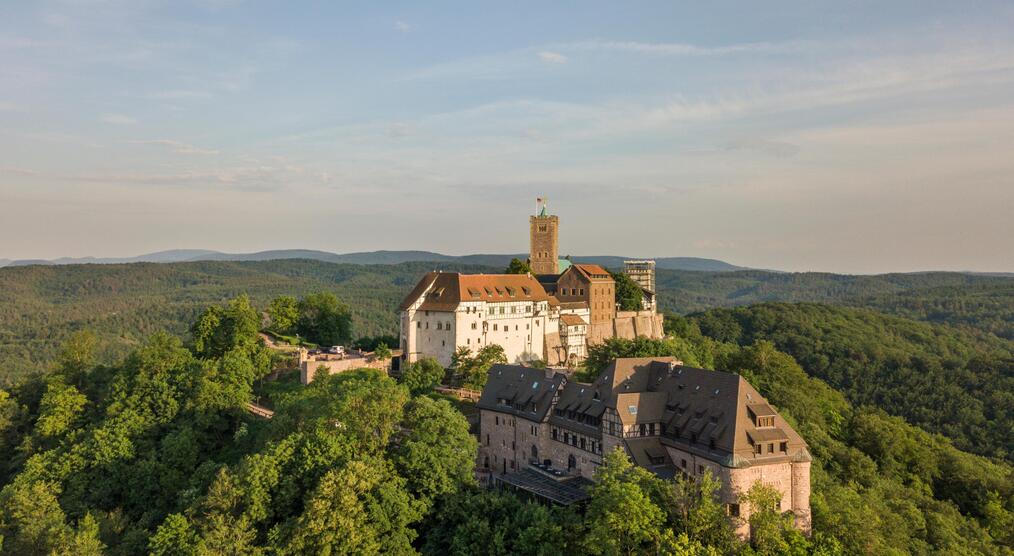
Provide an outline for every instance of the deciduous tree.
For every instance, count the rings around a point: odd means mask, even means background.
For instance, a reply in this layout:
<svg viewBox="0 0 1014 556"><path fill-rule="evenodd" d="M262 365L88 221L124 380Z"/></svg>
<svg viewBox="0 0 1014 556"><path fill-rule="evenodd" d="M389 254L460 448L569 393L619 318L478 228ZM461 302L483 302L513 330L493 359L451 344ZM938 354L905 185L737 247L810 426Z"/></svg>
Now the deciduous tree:
<svg viewBox="0 0 1014 556"><path fill-rule="evenodd" d="M596 470L593 486L588 490L591 496L586 515L587 536L584 547L588 552L594 554L613 555L655 552L663 539L664 513L652 500L642 487L647 471L634 466L622 449L617 449L604 455L603 464Z"/></svg>
<svg viewBox="0 0 1014 556"><path fill-rule="evenodd" d="M615 298L620 310L627 311L637 311L642 309L644 294L639 284L638 284L625 273L621 272L611 273L615 283Z"/></svg>
<svg viewBox="0 0 1014 556"><path fill-rule="evenodd" d="M446 371L434 358L423 358L418 361L408 364L402 373L400 380L407 387L413 395L417 395L429 392L439 385L444 378Z"/></svg>
<svg viewBox="0 0 1014 556"><path fill-rule="evenodd" d="M269 330L282 334L287 334L293 331L299 317L299 313L298 302L295 297L285 295L274 298L270 303L267 312L270 321Z"/></svg>
<svg viewBox="0 0 1014 556"><path fill-rule="evenodd" d="M447 495L467 486L475 484L474 471L477 449L477 440L470 434L468 423L464 416L446 400L423 397L416 397L408 404L402 426L404 433L398 438L392 454L394 463L400 474L407 479L410 491L428 504L438 497Z"/></svg>
<svg viewBox="0 0 1014 556"><path fill-rule="evenodd" d="M531 268L528 263L517 258L512 258L512 259L504 272L507 274L531 274Z"/></svg>
<svg viewBox="0 0 1014 556"><path fill-rule="evenodd" d="M321 292L306 296L298 302L299 317L295 328L299 334L313 342L322 345L340 345L350 342L352 335L352 319L348 307L340 301L332 292Z"/></svg>

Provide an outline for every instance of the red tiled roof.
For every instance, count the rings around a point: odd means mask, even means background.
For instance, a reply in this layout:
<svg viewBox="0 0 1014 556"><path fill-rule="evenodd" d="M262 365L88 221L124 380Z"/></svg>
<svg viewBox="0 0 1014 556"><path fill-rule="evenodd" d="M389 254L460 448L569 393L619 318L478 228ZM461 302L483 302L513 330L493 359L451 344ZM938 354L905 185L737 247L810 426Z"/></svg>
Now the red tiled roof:
<svg viewBox="0 0 1014 556"><path fill-rule="evenodd" d="M576 264L572 266L584 275L590 280L597 281L605 281L612 282L614 281L610 273L605 269L599 265L591 264Z"/></svg>
<svg viewBox="0 0 1014 556"><path fill-rule="evenodd" d="M568 326L586 325L587 323L583 318L577 315L573 314L564 314L560 316L560 320Z"/></svg>
<svg viewBox="0 0 1014 556"><path fill-rule="evenodd" d="M455 310L460 302L475 301L497 302L520 301L548 301L549 297L540 283L528 274L469 274L437 272L426 274L399 307L403 310L408 309L425 291L425 298L419 310L447 311Z"/></svg>

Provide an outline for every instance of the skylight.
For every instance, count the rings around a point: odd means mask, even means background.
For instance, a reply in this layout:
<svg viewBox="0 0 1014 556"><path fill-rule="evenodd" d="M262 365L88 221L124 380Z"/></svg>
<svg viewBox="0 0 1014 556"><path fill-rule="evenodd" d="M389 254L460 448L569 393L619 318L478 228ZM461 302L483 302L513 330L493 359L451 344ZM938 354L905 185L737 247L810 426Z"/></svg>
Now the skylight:
<svg viewBox="0 0 1014 556"><path fill-rule="evenodd" d="M628 412L632 415L636 415L637 413L637 409L638 409L636 405L629 405L628 408Z"/></svg>

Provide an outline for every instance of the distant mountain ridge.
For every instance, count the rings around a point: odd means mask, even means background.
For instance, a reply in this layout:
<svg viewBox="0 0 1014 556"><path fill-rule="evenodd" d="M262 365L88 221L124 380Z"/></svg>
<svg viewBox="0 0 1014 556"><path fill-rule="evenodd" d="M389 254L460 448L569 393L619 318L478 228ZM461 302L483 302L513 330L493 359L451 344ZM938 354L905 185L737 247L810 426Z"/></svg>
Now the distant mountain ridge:
<svg viewBox="0 0 1014 556"><path fill-rule="evenodd" d="M134 257L108 258L85 257L81 258L62 258L50 260L34 259L14 260L0 259L0 266L56 265L79 264L116 264L140 262L154 262L159 263L209 261L258 261L292 259L308 259L326 262L367 265L380 264L398 264L410 262L449 262L505 268L512 258L526 259L527 254L476 254L455 256L426 251L392 251L386 250L340 254L316 250L295 249L273 250L250 253L232 254L208 250L178 249L157 252ZM690 257L655 257L657 268L670 270L725 271L748 270L748 268L713 259ZM637 259L638 257L604 256L572 256L574 261L614 268L622 266L624 260Z"/></svg>

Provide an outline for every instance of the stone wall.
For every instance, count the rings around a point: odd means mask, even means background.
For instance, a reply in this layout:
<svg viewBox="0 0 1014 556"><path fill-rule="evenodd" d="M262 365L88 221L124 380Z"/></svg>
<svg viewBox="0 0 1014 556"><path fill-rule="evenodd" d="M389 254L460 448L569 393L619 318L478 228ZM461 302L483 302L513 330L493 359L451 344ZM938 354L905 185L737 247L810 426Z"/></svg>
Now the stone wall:
<svg viewBox="0 0 1014 556"><path fill-rule="evenodd" d="M723 468L723 479L722 500L727 503L737 503L739 496L746 493L757 482L773 487L782 495L779 506L779 512L792 512L795 516L795 526L808 535L811 530L809 462L787 462L759 465L738 469ZM742 538L748 538L750 533L748 521L752 510L745 504L740 504L740 521L737 525L737 533Z"/></svg>
<svg viewBox="0 0 1014 556"><path fill-rule="evenodd" d="M648 311L625 311L617 313L617 317L607 322L593 323L589 326L587 338L588 345L593 345L605 342L609 338L616 337L628 339L633 339L640 335L655 339L664 338L663 321L663 315Z"/></svg>
<svg viewBox="0 0 1014 556"><path fill-rule="evenodd" d="M330 375L361 368L372 368L386 372L390 371L391 359L381 360L371 357L349 357L344 359L322 360L305 359L300 362L300 380L305 386L311 382L322 372Z"/></svg>

